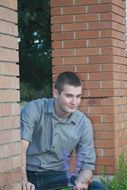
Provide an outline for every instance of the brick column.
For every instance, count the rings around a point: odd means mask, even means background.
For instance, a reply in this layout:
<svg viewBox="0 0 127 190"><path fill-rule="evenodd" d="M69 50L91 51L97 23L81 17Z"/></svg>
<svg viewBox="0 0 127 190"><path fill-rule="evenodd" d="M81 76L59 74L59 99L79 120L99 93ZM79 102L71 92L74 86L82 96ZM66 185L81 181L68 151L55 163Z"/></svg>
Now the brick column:
<svg viewBox="0 0 127 190"><path fill-rule="evenodd" d="M20 169L21 165L20 152L20 148L19 125L19 106L18 101L20 100L19 93L19 67L17 63L18 61L18 40L17 35L18 37L17 20L17 0L1 0L0 3L0 189L5 190L21 190L20 179L21 181L21 176Z"/></svg>
<svg viewBox="0 0 127 190"><path fill-rule="evenodd" d="M127 61L125 57L125 2L121 0L117 1L92 0L88 1L84 0L51 0L51 6L52 38L52 60L53 80L59 72L68 70L76 72L80 76L83 81L83 97L81 105L81 110L88 114L93 123L95 144L97 156L96 169L96 174L101 173L103 166L106 166L109 175L115 171L115 166L117 162L119 154L127 150L127 97L127 82L126 84L127 76Z"/></svg>

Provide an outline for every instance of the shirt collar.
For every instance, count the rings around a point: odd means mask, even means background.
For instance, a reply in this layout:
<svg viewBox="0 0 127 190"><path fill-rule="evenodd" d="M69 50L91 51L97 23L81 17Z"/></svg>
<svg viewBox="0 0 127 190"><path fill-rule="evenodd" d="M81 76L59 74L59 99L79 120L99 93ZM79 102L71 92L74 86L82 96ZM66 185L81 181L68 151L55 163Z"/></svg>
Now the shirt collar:
<svg viewBox="0 0 127 190"><path fill-rule="evenodd" d="M52 99L49 99L47 106L47 108L46 112L50 114L52 113L55 117L56 115L54 108L54 103L55 99L54 98L50 98ZM68 117L64 120L63 121L67 120L66 121L66 123L71 123L75 125L76 123L76 113L75 112L73 113ZM57 117L58 119L58 116Z"/></svg>

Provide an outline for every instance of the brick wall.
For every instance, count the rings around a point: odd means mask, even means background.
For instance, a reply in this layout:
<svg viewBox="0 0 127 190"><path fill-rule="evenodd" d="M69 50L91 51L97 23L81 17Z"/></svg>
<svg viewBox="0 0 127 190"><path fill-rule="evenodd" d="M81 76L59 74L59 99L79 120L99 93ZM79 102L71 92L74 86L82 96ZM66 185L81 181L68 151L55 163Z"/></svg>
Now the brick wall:
<svg viewBox="0 0 127 190"><path fill-rule="evenodd" d="M127 56L127 0L125 0L126 6L126 34L125 38L126 42L126 58Z"/></svg>
<svg viewBox="0 0 127 190"><path fill-rule="evenodd" d="M0 189L5 190L21 190L20 183L21 176L20 169L21 162L20 157L20 148L19 125L19 106L18 102L20 98L19 95L19 67L17 63L18 61L18 42L17 38L18 34L17 23L17 0L1 0L0 3Z"/></svg>
<svg viewBox="0 0 127 190"><path fill-rule="evenodd" d="M106 0L91 0L87 1L83 0L51 0L51 11L52 19L51 17L52 29L52 57L53 80L59 72L67 70L76 72L80 76L83 81L83 98L81 104L81 110L87 113L93 123L95 144L97 156L96 169L96 174L101 173L103 166L106 166L108 173L111 174L115 171L115 166L117 162L119 154L127 150L127 108L127 82L126 84L127 76L126 74L127 70L127 61L125 57L125 2L121 0L116 1Z"/></svg>

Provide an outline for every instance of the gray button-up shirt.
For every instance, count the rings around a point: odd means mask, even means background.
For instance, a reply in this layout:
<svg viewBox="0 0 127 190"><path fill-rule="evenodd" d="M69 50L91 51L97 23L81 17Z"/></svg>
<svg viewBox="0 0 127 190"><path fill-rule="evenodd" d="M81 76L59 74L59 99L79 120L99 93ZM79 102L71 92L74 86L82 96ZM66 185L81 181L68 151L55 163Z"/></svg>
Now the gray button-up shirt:
<svg viewBox="0 0 127 190"><path fill-rule="evenodd" d="M28 103L26 107L22 110L21 115L21 138L26 140L30 142L27 152L27 170L34 171L43 171L48 170L65 171L65 161L66 157L72 153L74 149L76 150L78 159L78 168L79 170L83 169L87 169L94 170L95 160L95 152L93 142L93 135L91 123L89 119L81 112L77 110L72 114L68 117L61 120L55 113L54 108L54 98L48 99L42 98L44 99L39 99Z"/></svg>

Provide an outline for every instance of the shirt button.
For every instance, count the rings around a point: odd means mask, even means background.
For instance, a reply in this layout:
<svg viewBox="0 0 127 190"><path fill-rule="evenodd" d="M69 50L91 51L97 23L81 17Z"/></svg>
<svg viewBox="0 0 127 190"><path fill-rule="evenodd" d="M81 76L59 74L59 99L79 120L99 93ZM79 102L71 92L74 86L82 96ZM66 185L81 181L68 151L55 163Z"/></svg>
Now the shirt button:
<svg viewBox="0 0 127 190"><path fill-rule="evenodd" d="M56 146L52 146L53 150L55 147Z"/></svg>
<svg viewBox="0 0 127 190"><path fill-rule="evenodd" d="M59 134L55 133L55 137L56 136Z"/></svg>

